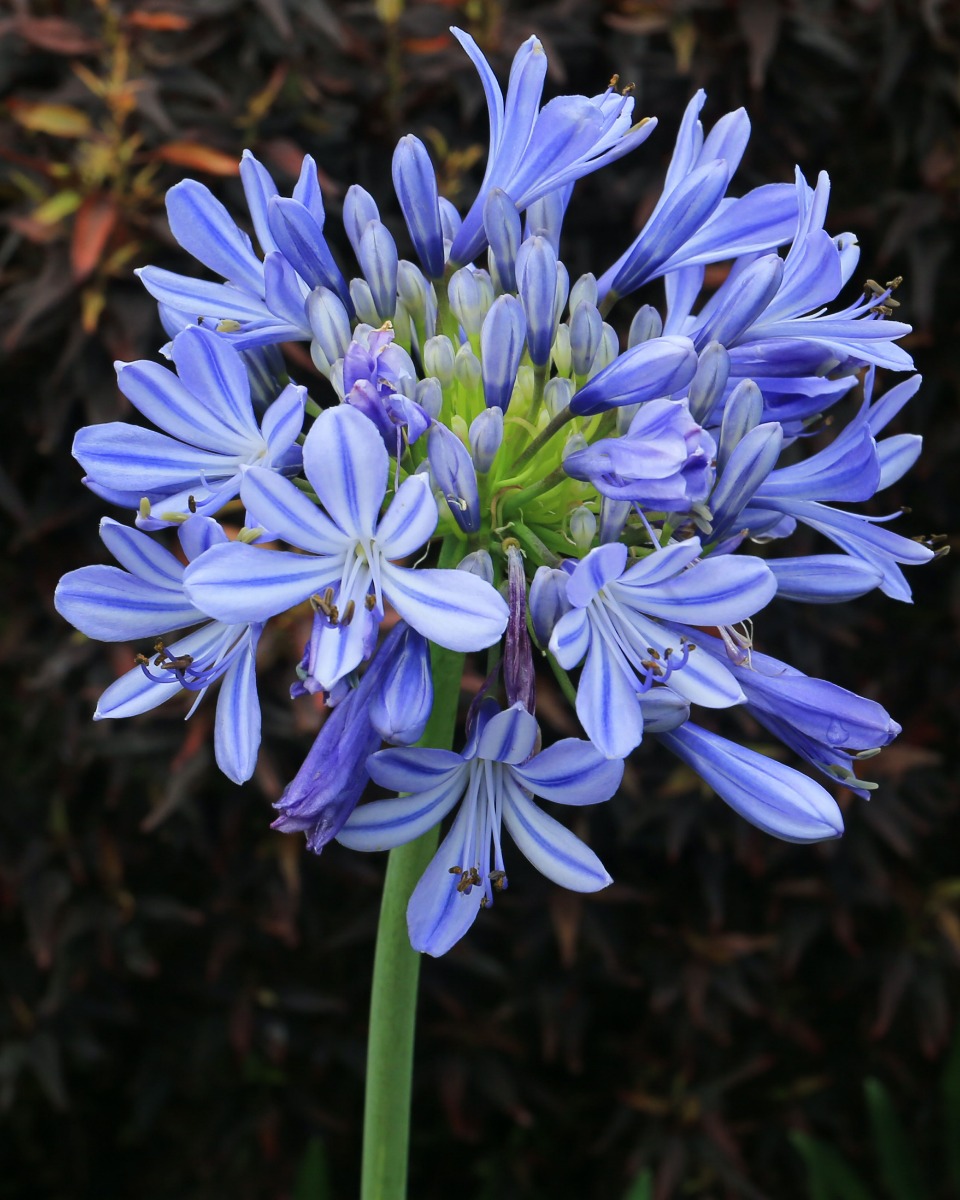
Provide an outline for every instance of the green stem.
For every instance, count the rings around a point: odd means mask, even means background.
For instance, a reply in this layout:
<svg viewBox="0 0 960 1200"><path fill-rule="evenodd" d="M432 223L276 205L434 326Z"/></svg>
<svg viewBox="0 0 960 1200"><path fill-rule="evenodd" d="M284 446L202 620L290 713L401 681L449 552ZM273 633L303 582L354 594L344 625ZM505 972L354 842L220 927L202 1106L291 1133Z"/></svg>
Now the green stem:
<svg viewBox="0 0 960 1200"><path fill-rule="evenodd" d="M521 468L534 457L541 448L575 416L568 407L556 415L541 432L537 435L516 460L513 465L513 469Z"/></svg>
<svg viewBox="0 0 960 1200"><path fill-rule="evenodd" d="M406 1200L414 1039L420 955L410 947L405 913L412 890L435 852L439 838L439 825L410 843L393 849L389 854L375 951L368 1041L362 1165L361 1200ZM448 749L453 743L464 655L430 644L434 691L433 709L420 745ZM447 541L441 552L440 565L453 566L461 548Z"/></svg>

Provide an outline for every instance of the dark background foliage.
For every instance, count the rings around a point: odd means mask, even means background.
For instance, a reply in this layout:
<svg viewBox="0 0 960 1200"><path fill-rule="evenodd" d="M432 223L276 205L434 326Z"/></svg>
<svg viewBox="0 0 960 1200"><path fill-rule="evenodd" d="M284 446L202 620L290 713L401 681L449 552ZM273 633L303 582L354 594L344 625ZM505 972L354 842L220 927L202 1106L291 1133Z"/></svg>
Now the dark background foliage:
<svg viewBox="0 0 960 1200"><path fill-rule="evenodd" d="M0 17L0 198L0 345L5 359L0 497L5 529L0 627L4 745L0 849L0 1197L296 1198L328 1171L327 1197L355 1195L369 970L383 861L331 848L318 860L268 827L273 801L307 746L320 714L283 698L302 629L280 622L263 644L265 745L256 779L240 791L215 772L209 702L186 726L175 704L123 727L89 721L97 694L129 664L130 649L88 644L55 616L50 595L61 572L105 557L95 534L102 504L81 488L69 441L78 424L126 416L110 362L154 355L163 335L131 268L149 262L191 270L164 225L163 189L191 173L241 212L234 162L248 145L288 184L306 150L321 165L332 230L347 185L362 182L392 214L389 157L397 135L411 129L429 141L450 196L467 195L481 165L485 122L480 87L446 26L470 27L503 77L518 41L537 31L551 55L550 91L600 91L613 71L636 84L639 112L659 114L662 128L637 154L579 187L565 234L570 275L606 267L651 208L684 103L698 85L709 91L706 121L744 103L755 127L739 187L827 168L834 182L829 231L857 230L864 278L904 275L902 314L917 327L908 344L928 379L903 425L927 435L925 458L885 503L912 507L898 527L908 534L954 531L958 496L958 101L960 10L948 0L570 0L549 4L298 0L8 0ZM864 1106L863 1079L880 1079L914 1150L931 1168L929 1197L957 1195L941 1162L949 1140L939 1083L957 1026L960 947L957 589L950 559L914 573L915 608L875 596L836 610L773 606L761 621L761 648L880 700L904 723L903 737L870 764L882 787L871 804L843 799L849 828L843 842L810 849L780 845L744 825L655 747L637 754L618 800L577 817L618 882L594 899L562 894L514 861L510 891L445 960L424 962L410 1196L618 1198L649 1167L658 1197L794 1199L809 1195L797 1132L837 1149L881 1194L911 1200L877 1165ZM570 732L572 718L543 682L540 714L556 735Z"/></svg>

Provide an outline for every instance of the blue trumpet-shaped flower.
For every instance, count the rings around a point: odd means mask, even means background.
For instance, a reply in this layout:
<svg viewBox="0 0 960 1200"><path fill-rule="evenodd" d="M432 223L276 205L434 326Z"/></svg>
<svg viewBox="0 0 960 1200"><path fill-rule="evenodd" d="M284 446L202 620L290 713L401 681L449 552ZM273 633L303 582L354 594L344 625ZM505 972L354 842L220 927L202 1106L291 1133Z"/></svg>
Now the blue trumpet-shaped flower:
<svg viewBox="0 0 960 1200"><path fill-rule="evenodd" d="M84 482L97 494L114 503L139 510L137 525L146 530L184 521L190 512L211 516L239 494L243 471L251 465L292 475L301 467L301 453L296 441L303 424L306 389L290 383L270 405L259 425L254 413L249 375L239 352L217 335L200 327L190 327L173 339L171 353L178 374L150 360L116 365L120 389L133 405L165 433L120 422L84 427L75 436L73 452L87 472Z"/></svg>
<svg viewBox="0 0 960 1200"><path fill-rule="evenodd" d="M644 714L639 695L664 682L689 702L720 708L744 701L742 689L725 665L695 650L697 627L727 625L741 621L765 606L776 592L776 581L762 561L744 556L719 555L700 560L701 543L695 538L658 550L627 568L627 547L619 542L595 548L576 566L567 583L566 598L571 607L555 625L548 648L567 670L585 659L578 686L576 707L582 726L595 745L606 755L619 758L629 753L643 738Z"/></svg>
<svg viewBox="0 0 960 1200"><path fill-rule="evenodd" d="M517 210L522 212L535 201L623 156L647 139L655 126L654 120L632 125L633 98L615 93L612 88L595 97L560 96L539 107L547 66L541 42L532 36L518 50L511 69L506 100L491 69L475 41L468 34L456 29L452 30L480 73L490 119L490 148L485 174L477 197L454 238L448 257L458 265L472 261L486 245L483 216L485 202L492 188L500 188L510 196Z"/></svg>
<svg viewBox="0 0 960 1200"><path fill-rule="evenodd" d="M226 622L261 621L311 597L325 619L313 659L312 675L325 691L360 664L371 645L371 626L381 620L385 599L419 633L445 647L463 651L481 649L498 640L507 623L508 605L490 585L465 571L409 569L392 562L417 552L434 532L439 515L427 478L416 474L404 480L382 518L380 512L388 484L389 457L374 424L350 405L343 405L320 414L304 441L303 456L306 477L326 511L321 511L292 482L258 468L247 470L240 493L252 520L306 553L271 551L237 543L214 548L189 567L185 579L189 597L204 611Z"/></svg>
<svg viewBox="0 0 960 1200"><path fill-rule="evenodd" d="M413 948L432 955L442 955L464 935L478 915L508 883L500 836L503 823L522 853L544 875L572 891L593 892L612 882L596 855L569 830L534 804L533 795L561 804L580 806L607 800L621 783L623 763L605 758L588 742L567 738L536 754L541 739L536 721L519 703L500 713L495 704L483 704L464 753L424 748L380 751L368 760L368 773L380 786L407 794L358 807L337 836L349 848L368 851L388 849L411 841L443 819L459 802L460 808L448 833L414 891L408 907L408 925Z"/></svg>
<svg viewBox="0 0 960 1200"><path fill-rule="evenodd" d="M94 719L129 717L148 711L186 689L197 693L197 704L211 684L222 679L215 725L215 754L220 769L235 782L242 783L253 774L260 741L260 714L256 691L255 654L262 625L258 622L213 622L191 602L184 589L184 566L176 557L144 533L104 517L99 528L102 539L122 568L98 565L83 567L64 576L55 593L56 610L88 637L110 642L154 639L153 654L108 687L99 700ZM195 515L178 527L179 541L188 560L197 559L212 547L226 545L228 537L213 519ZM195 625L203 626L167 646L158 636Z"/></svg>

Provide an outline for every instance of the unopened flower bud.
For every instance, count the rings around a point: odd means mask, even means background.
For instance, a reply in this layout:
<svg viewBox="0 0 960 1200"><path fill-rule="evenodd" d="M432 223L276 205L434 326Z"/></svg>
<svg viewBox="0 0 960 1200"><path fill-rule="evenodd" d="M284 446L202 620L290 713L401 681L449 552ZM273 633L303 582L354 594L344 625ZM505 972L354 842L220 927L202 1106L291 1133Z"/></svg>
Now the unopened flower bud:
<svg viewBox="0 0 960 1200"><path fill-rule="evenodd" d="M464 267L454 273L447 286L449 304L460 325L468 337L476 337L480 334L484 318L483 291L475 270L471 267Z"/></svg>
<svg viewBox="0 0 960 1200"><path fill-rule="evenodd" d="M510 401L523 351L526 329L523 307L513 295L503 295L496 300L484 319L481 335L481 366L486 407L496 406L505 412Z"/></svg>
<svg viewBox="0 0 960 1200"><path fill-rule="evenodd" d="M527 339L530 358L535 366L545 366L549 359L556 330L556 307L558 268L556 254L548 241L540 236L529 239L522 244L517 258L517 280L527 327Z"/></svg>
<svg viewBox="0 0 960 1200"><path fill-rule="evenodd" d="M536 689L531 644L526 622L526 579L522 553L517 545L509 545L507 550L509 615L505 637L505 647L503 663L503 676L508 705L521 703L528 712L532 713L535 708Z"/></svg>
<svg viewBox="0 0 960 1200"><path fill-rule="evenodd" d="M380 686L372 696L369 711L370 722L385 741L409 746L422 736L433 705L433 687L428 642L423 636L401 622L402 631L392 650L388 668L384 672Z"/></svg>
<svg viewBox="0 0 960 1200"><path fill-rule="evenodd" d="M380 221L379 209L372 195L359 185L352 185L348 189L344 199L342 218L344 229L356 257L360 260L360 246L365 229L370 221Z"/></svg>
<svg viewBox="0 0 960 1200"><path fill-rule="evenodd" d="M452 381L454 377L455 361L455 352L453 344L449 338L444 335L437 335L428 340L423 349L423 362L425 373L438 379L442 387L447 387Z"/></svg>
<svg viewBox="0 0 960 1200"><path fill-rule="evenodd" d="M484 549L479 549L467 555L461 560L456 569L466 571L477 576L492 585L494 581L494 569L492 559L488 551Z"/></svg>
<svg viewBox="0 0 960 1200"><path fill-rule="evenodd" d="M579 550L586 551L591 547L597 531L598 525L597 519L593 512L585 506L581 505L570 514L570 536Z"/></svg>
<svg viewBox="0 0 960 1200"><path fill-rule="evenodd" d="M649 305L643 305L636 313L631 323L628 335L628 349L641 343L661 336L663 329L662 319L656 309Z"/></svg>
<svg viewBox="0 0 960 1200"><path fill-rule="evenodd" d="M479 531L481 521L478 487L474 465L466 448L456 435L441 424L436 423L431 427L428 437L428 454L433 477L460 529L467 534Z"/></svg>
<svg viewBox="0 0 960 1200"><path fill-rule="evenodd" d="M566 596L568 573L560 569L541 566L536 572L530 587L529 600L531 619L536 640L542 649L546 649L556 624L571 606Z"/></svg>
<svg viewBox="0 0 960 1200"><path fill-rule="evenodd" d="M362 235L357 253L358 260L371 292L375 308L381 322L389 320L394 316L397 300L398 254L393 237L380 221L369 221Z"/></svg>
<svg viewBox="0 0 960 1200"><path fill-rule="evenodd" d="M371 290L365 279L355 278L350 281L349 288L350 298L360 321L367 325L377 327L381 322Z"/></svg>
<svg viewBox="0 0 960 1200"><path fill-rule="evenodd" d="M570 321L570 343L573 372L576 377L586 376L593 364L599 349L604 330L604 322L598 309L586 300L577 304Z"/></svg>
<svg viewBox="0 0 960 1200"><path fill-rule="evenodd" d="M444 236L442 227L436 176L428 153L422 142L412 134L400 139L393 156L392 171L394 186L412 242L427 275L433 279L441 279L444 269Z"/></svg>
<svg viewBox="0 0 960 1200"><path fill-rule="evenodd" d="M324 374L329 374L329 365L344 357L352 336L350 319L346 309L337 295L331 289L320 287L312 291L306 300L306 311L313 338L311 350L318 349L328 365L326 369L318 363Z"/></svg>
<svg viewBox="0 0 960 1200"><path fill-rule="evenodd" d="M552 419L569 406L574 392L574 385L573 381L562 376L556 376L549 380L545 386L543 396L544 405L549 416Z"/></svg>
<svg viewBox="0 0 960 1200"><path fill-rule="evenodd" d="M724 408L717 453L717 470L723 472L734 449L751 430L761 423L763 406L763 397L759 387L753 380L743 379L732 391L727 398Z"/></svg>
<svg viewBox="0 0 960 1200"><path fill-rule="evenodd" d="M688 399L689 408L693 419L701 423L706 421L725 389L730 369L730 361L728 351L718 342L712 342L700 353L696 372L689 386Z"/></svg>
<svg viewBox="0 0 960 1200"><path fill-rule="evenodd" d="M505 293L516 292L516 259L521 241L521 220L513 201L501 188L492 188L486 198L483 211L484 227L489 247L489 259L500 290Z"/></svg>
<svg viewBox="0 0 960 1200"><path fill-rule="evenodd" d="M417 382L414 399L429 417L435 420L439 417L443 400L442 390L439 380L432 376Z"/></svg>
<svg viewBox="0 0 960 1200"><path fill-rule="evenodd" d="M469 433L469 440L476 470L483 475L489 471L502 442L504 425L503 410L497 406L493 406L480 413L470 426Z"/></svg>

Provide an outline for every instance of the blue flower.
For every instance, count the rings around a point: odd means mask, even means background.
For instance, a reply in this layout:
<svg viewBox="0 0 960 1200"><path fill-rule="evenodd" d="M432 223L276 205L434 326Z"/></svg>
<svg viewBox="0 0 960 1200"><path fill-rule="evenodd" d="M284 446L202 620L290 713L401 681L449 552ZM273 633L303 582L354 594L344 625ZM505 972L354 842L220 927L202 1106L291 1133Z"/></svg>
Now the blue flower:
<svg viewBox="0 0 960 1200"><path fill-rule="evenodd" d="M104 517L99 527L102 540L123 568L95 565L74 570L63 577L54 596L57 611L88 637L104 641L154 640L154 658L137 666L108 687L101 697L93 719L118 718L147 712L185 689L198 693L191 715L208 687L222 678L215 725L215 754L220 769L235 782L243 783L253 774L260 742L260 714L256 691L255 652L262 627L259 622L213 622L184 593L184 564L147 535ZM182 547L189 561L201 556L211 547L227 544L226 534L212 519L194 515L177 529ZM195 625L203 626L167 646L157 636Z"/></svg>
<svg viewBox="0 0 960 1200"><path fill-rule="evenodd" d="M567 738L537 754L540 736L536 720L519 704L499 713L495 704L483 705L464 753L425 748L380 751L368 760L368 773L378 785L407 794L358 807L337 836L349 848L368 851L388 849L412 840L436 824L459 803L458 813L445 839L413 892L408 909L408 926L413 949L440 956L462 938L482 908L492 903L497 892L507 888L507 878L501 843L501 822L521 851L538 870L559 885L579 892L595 892L612 881L595 854L564 826L541 810L532 799L533 794L556 803L579 806L605 801L617 790L623 774L623 762L604 758L591 744Z"/></svg>
<svg viewBox="0 0 960 1200"><path fill-rule="evenodd" d="M382 518L380 512L388 484L389 457L374 424L354 408L345 404L320 414L302 446L305 474L326 512L320 510L291 482L263 469L251 468L245 474L240 494L251 519L305 553L266 550L238 543L214 548L189 567L184 579L189 597L200 609L226 622L261 621L312 597L326 619L312 672L324 691L358 666L370 648L371 627L382 619L384 600L389 601L406 622L427 638L449 648L464 651L481 649L499 640L509 615L506 603L490 585L466 572L401 567L392 561L412 555L433 535L439 515L427 478L413 474L402 483Z"/></svg>
<svg viewBox="0 0 960 1200"><path fill-rule="evenodd" d="M249 151L245 151L239 169L256 237L266 258L261 263L249 239L207 187L193 180L182 181L167 193L167 212L171 230L182 247L227 282L216 284L148 265L137 272L148 292L169 309L189 316L189 322L203 321L229 335L236 346L245 348L311 338L304 303L312 287L325 286L336 292L349 309L351 304L346 283L331 257L322 234L324 212L314 160L306 155L292 199L282 200L271 176Z"/></svg>
<svg viewBox="0 0 960 1200"><path fill-rule="evenodd" d="M706 499L713 481L713 460L716 453L716 442L691 417L686 402L661 399L642 404L623 437L600 439L584 449L567 455L563 463L564 471L573 478L590 481L602 495L617 500L627 500L658 512L686 512Z"/></svg>
<svg viewBox="0 0 960 1200"><path fill-rule="evenodd" d="M585 659L577 690L576 711L590 740L607 756L623 757L642 741L645 713L639 696L664 683L689 702L716 708L741 703L745 697L737 681L723 664L694 650L699 626L721 626L739 622L763 608L776 592L776 581L762 561L746 556L717 555L702 560L700 540L693 538L656 551L627 568L627 547L618 542L593 549L576 567L568 579L566 597L571 607L555 625L548 648L566 670Z"/></svg>
<svg viewBox="0 0 960 1200"><path fill-rule="evenodd" d="M762 185L739 199L724 199L726 189L745 151L751 123L743 109L724 115L705 139L698 116L707 98L702 89L691 99L684 116L661 194L642 231L617 261L602 275L598 283L600 297L627 295L655 278L684 267L697 266L770 250L790 240L796 231L798 212L797 192L788 184Z"/></svg>
<svg viewBox="0 0 960 1200"><path fill-rule="evenodd" d="M612 87L598 97L560 96L539 107L548 62L538 38L530 37L519 49L512 63L506 101L490 67L473 38L454 27L453 32L480 73L490 120L490 149L485 173L477 197L452 242L449 260L460 265L474 260L487 243L482 216L489 191L498 187L508 194L520 213L541 198L619 158L646 140L656 126L654 119L632 125L633 97L616 94Z"/></svg>
<svg viewBox="0 0 960 1200"><path fill-rule="evenodd" d="M239 494L243 472L250 465L294 475L301 467L301 453L296 441L302 427L307 389L290 383L268 407L259 426L254 413L249 375L240 354L219 336L199 327L190 327L174 338L171 352L178 374L148 360L116 365L120 390L142 414L167 433L119 422L84 427L75 436L73 453L87 472L84 482L97 494L114 503L139 510L137 526L150 531L185 520L191 512L211 516Z"/></svg>

